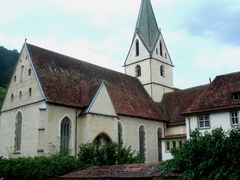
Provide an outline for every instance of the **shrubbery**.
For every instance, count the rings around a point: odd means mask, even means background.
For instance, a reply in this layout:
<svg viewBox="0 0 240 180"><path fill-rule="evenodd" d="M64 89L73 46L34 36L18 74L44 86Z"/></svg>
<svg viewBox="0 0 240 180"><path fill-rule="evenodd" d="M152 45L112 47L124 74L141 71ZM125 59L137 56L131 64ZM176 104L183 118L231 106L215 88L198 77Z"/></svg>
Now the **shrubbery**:
<svg viewBox="0 0 240 180"><path fill-rule="evenodd" d="M169 174L173 172L182 174L184 179L209 179L213 180L224 179L238 179L240 174L240 135L240 128L232 129L231 131L225 132L220 128L219 128L212 131L212 133L202 135L199 131L195 131L191 133L191 140L186 142L182 148L173 150L172 153L174 158L161 164L160 169L161 174L165 175Z"/></svg>
<svg viewBox="0 0 240 180"><path fill-rule="evenodd" d="M84 144L80 146L80 150L77 158L69 156L57 155L49 156L33 157L23 158L25 157L16 158L4 159L0 157L0 178L5 176L5 179L27 179L44 179L51 178L62 175L68 173L77 169L81 169L86 168L90 166L97 166L119 164L125 164L140 163L144 161L138 156L134 155L134 151L132 151L130 147L126 148L121 145L115 144L106 144L102 146L98 146L94 144Z"/></svg>
<svg viewBox="0 0 240 180"><path fill-rule="evenodd" d="M0 159L0 177L5 177L5 179L43 179L57 176L62 175L69 172L79 168L79 162L76 158L68 156L56 155L52 155L54 156L50 156L46 157L45 156L37 157L33 157L23 158L25 157L18 158L4 159Z"/></svg>
<svg viewBox="0 0 240 180"><path fill-rule="evenodd" d="M81 167L97 166L108 165L124 164L143 163L144 161L145 160L138 155L135 155L135 153L129 146L128 148L124 147L120 144L110 143L112 144L107 144L100 146L98 146L94 144L83 144L80 146L80 150L78 156L80 164L81 162Z"/></svg>

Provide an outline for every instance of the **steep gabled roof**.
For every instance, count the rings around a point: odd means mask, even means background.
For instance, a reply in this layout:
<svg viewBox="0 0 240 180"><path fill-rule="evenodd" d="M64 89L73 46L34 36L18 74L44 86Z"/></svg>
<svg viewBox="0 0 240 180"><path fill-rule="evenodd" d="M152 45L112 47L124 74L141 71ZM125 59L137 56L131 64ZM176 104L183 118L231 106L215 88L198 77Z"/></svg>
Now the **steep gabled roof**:
<svg viewBox="0 0 240 180"><path fill-rule="evenodd" d="M138 117L157 120L165 120L164 116L159 111L155 104L142 86L138 79L124 74L101 67L54 52L30 44L26 44L32 61L47 101L52 103L81 108L86 108L90 103L97 91L97 90L104 79L109 94L113 102L113 104L117 114Z"/></svg>
<svg viewBox="0 0 240 180"><path fill-rule="evenodd" d="M227 110L225 109L239 108L240 106L240 101L234 101L232 98L233 93L240 93L240 72L236 72L234 73L217 76L214 80L204 92L201 96L196 99L193 103L184 113L186 114L199 113L212 111Z"/></svg>
<svg viewBox="0 0 240 180"><path fill-rule="evenodd" d="M187 89L183 90L177 90L174 92L172 92L164 94L162 102L159 104L160 108L168 119L169 123L168 125L176 125L185 124L185 117L181 114L185 109L189 107L190 104L194 102L194 100L200 96L208 86L209 85L202 85L204 86L200 86Z"/></svg>
<svg viewBox="0 0 240 180"><path fill-rule="evenodd" d="M152 6L150 0L142 0L140 9L136 26L135 30L135 34L138 34L146 48L150 54L152 53L154 49L158 39L160 35L160 31L158 28L157 21L156 21Z"/></svg>

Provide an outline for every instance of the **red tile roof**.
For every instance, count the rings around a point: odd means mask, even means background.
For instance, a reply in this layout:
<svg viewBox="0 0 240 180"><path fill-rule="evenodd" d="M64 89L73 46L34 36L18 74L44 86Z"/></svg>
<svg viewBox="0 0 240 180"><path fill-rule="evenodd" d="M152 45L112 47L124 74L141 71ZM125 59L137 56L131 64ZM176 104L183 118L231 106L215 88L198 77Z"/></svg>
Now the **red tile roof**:
<svg viewBox="0 0 240 180"><path fill-rule="evenodd" d="M163 98L161 103L159 104L160 108L168 120L169 122L168 126L174 125L184 125L185 123L185 116L184 116L181 114L195 99L199 97L208 86L209 85L202 85L204 86L200 86L187 89L183 90L176 90L176 91L164 94Z"/></svg>
<svg viewBox="0 0 240 180"><path fill-rule="evenodd" d="M124 74L101 67L79 60L48 50L33 45L27 44L27 47L42 88L48 102L53 103L80 108L85 108L89 105L102 81L104 80L111 99L115 108L117 114L144 118L165 121L165 117L164 116L152 100L143 87L138 79Z"/></svg>
<svg viewBox="0 0 240 180"><path fill-rule="evenodd" d="M92 167L82 170L80 170L58 177L58 179L117 179L115 178L122 179L151 179L160 175L156 171L158 164L134 164L126 165L128 164L124 165L116 165L108 166L96 167Z"/></svg>
<svg viewBox="0 0 240 180"><path fill-rule="evenodd" d="M240 106L240 101L233 101L232 96L232 94L237 92L238 94L240 91L240 72L236 72L234 73L217 76L214 80L204 92L204 93L195 100L192 104L184 113L185 114L197 113L213 111L226 110L226 109L239 108Z"/></svg>

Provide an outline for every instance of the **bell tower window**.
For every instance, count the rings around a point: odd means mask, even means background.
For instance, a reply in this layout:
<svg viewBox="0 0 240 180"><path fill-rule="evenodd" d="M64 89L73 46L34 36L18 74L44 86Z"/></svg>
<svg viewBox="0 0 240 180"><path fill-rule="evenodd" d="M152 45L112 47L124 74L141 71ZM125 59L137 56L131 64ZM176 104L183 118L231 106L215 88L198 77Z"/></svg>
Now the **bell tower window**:
<svg viewBox="0 0 240 180"><path fill-rule="evenodd" d="M162 42L160 40L160 55L163 56L163 55Z"/></svg>
<svg viewBox="0 0 240 180"><path fill-rule="evenodd" d="M141 75L141 69L140 65L137 65L135 68L135 75L136 77L140 77Z"/></svg>
<svg viewBox="0 0 240 180"><path fill-rule="evenodd" d="M139 56L139 42L140 41L136 40L136 45L135 43L136 47L136 56Z"/></svg>
<svg viewBox="0 0 240 180"><path fill-rule="evenodd" d="M160 74L163 78L165 75L164 66L162 64L160 67Z"/></svg>

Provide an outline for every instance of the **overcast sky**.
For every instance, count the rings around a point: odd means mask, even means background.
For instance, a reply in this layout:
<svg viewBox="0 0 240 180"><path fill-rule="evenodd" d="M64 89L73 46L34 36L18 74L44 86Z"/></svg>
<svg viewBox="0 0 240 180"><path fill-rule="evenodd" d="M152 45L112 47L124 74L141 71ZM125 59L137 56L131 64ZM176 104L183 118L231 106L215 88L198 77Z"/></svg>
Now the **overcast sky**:
<svg viewBox="0 0 240 180"><path fill-rule="evenodd" d="M20 51L26 36L27 42L51 50L112 69L117 71L124 72L122 66L125 60L133 35L141 0L0 0L0 44L9 49L16 49ZM174 68L174 86L178 88L186 88L208 83L210 76L213 80L216 75L234 72L240 70L240 0L152 0L152 4L159 27L160 27L175 67Z"/></svg>

